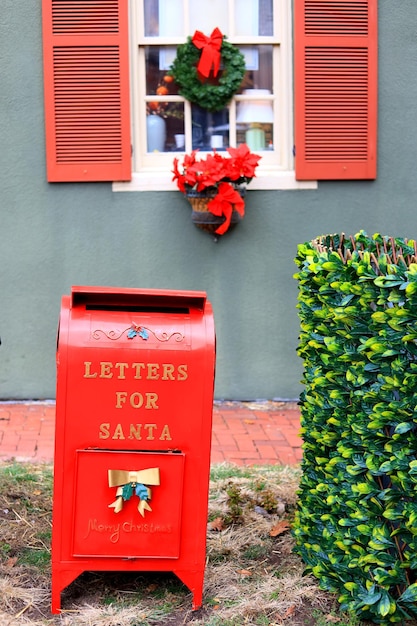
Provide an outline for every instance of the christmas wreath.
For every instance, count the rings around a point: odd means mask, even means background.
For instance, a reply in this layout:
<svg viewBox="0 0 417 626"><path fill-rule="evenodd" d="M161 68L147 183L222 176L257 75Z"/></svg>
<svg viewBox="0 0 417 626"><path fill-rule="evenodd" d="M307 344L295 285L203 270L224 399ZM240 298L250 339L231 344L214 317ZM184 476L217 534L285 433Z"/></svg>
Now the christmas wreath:
<svg viewBox="0 0 417 626"><path fill-rule="evenodd" d="M179 93L191 102L209 111L217 111L223 109L241 85L245 72L245 59L239 49L227 41L225 36L216 27L209 38L197 30L193 37L188 37L186 43L178 46L177 55L170 68L170 72L179 86ZM222 63L222 70L219 75L220 65Z"/></svg>

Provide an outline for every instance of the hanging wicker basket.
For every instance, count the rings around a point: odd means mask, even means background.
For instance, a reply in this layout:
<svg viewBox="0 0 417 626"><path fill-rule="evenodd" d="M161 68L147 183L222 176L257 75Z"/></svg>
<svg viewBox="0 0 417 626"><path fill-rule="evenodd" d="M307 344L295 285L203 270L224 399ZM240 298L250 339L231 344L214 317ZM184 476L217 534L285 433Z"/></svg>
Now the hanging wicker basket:
<svg viewBox="0 0 417 626"><path fill-rule="evenodd" d="M213 235L216 242L220 236L216 231L224 222L226 218L222 216L215 215L208 210L208 203L216 196L217 191L208 190L203 192L187 191L186 196L192 207L192 213L191 215L193 223L200 229ZM228 232L243 219L238 212L233 209L230 226ZM246 188L235 186L236 189L242 198L246 195Z"/></svg>

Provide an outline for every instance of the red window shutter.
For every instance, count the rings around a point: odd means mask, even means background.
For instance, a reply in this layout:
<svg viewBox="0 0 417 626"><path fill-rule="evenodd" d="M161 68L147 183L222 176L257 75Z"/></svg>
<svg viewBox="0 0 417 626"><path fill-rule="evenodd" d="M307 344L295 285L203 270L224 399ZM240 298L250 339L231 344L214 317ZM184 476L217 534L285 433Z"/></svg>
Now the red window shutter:
<svg viewBox="0 0 417 626"><path fill-rule="evenodd" d="M330 179L376 179L377 99L377 0L295 0L295 136L296 176L297 180Z"/></svg>
<svg viewBox="0 0 417 626"><path fill-rule="evenodd" d="M127 0L42 0L46 134L47 178L49 182L131 180L130 120L129 107L129 57Z"/></svg>

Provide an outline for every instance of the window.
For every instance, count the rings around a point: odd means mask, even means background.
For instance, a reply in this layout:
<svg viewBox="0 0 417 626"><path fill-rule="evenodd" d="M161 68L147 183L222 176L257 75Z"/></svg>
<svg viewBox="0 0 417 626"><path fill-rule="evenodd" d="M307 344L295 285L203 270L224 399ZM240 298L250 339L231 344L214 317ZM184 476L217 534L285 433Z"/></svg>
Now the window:
<svg viewBox="0 0 417 626"><path fill-rule="evenodd" d="M244 140L254 142L263 157L250 189L285 189L317 186L310 179L370 179L376 177L377 79L377 0L187 0L42 0L47 177L49 182L84 181L127 181L113 184L113 190L174 189L170 173L173 157L194 147L223 150ZM246 59L246 73L241 88L225 109L215 114L208 114L183 99L174 84L164 78L178 46L197 29L208 35L216 25L227 36L229 41L241 49ZM163 144L157 148L150 143L150 124L155 123L158 110L163 112ZM256 121L250 109L272 113Z"/></svg>
<svg viewBox="0 0 417 626"><path fill-rule="evenodd" d="M133 164L137 185L147 187L152 179L158 179L158 187L173 188L170 175L173 157L192 150L210 151L213 147L221 151L244 142L262 156L257 178L292 169L292 101L290 57L290 20L288 0L172 0L134 0L132 4L131 34L132 60ZM197 30L209 36L216 26L241 51L245 58L246 72L240 89L223 110L211 113L179 96L177 83L172 82L167 72L176 55L176 48ZM254 180L250 188L255 188Z"/></svg>

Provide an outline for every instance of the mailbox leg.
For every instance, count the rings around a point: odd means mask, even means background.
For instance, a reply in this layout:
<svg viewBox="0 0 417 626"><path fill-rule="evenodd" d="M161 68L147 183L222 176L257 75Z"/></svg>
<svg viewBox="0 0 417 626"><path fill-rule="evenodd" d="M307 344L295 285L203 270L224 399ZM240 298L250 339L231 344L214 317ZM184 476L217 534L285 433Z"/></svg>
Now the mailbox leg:
<svg viewBox="0 0 417 626"><path fill-rule="evenodd" d="M51 600L51 613L54 614L59 614L61 611L61 591L60 589L53 586L52 585Z"/></svg>
<svg viewBox="0 0 417 626"><path fill-rule="evenodd" d="M193 595L192 611L195 611L201 608L203 601L204 568L196 571L181 571L175 570L175 573L182 582L189 588Z"/></svg>
<svg viewBox="0 0 417 626"><path fill-rule="evenodd" d="M60 571L52 572L51 597L51 614L59 614L61 611L61 594L62 590L66 588L70 583L78 577L81 572L68 570Z"/></svg>
<svg viewBox="0 0 417 626"><path fill-rule="evenodd" d="M202 586L201 588L193 590L193 595L192 610L195 611L199 610L202 606L203 602L203 593Z"/></svg>

